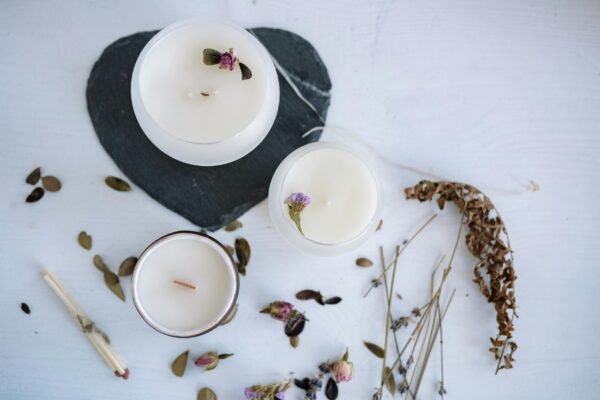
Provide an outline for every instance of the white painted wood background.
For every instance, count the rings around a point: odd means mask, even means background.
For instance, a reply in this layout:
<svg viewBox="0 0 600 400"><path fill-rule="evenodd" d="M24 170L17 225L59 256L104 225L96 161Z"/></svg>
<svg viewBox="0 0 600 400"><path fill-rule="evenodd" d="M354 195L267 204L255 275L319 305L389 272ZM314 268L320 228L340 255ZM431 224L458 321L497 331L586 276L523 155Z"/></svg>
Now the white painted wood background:
<svg viewBox="0 0 600 400"><path fill-rule="evenodd" d="M462 246L449 285L458 291L444 327L448 399L589 399L597 397L600 386L599 248L595 240L599 225L600 137L600 1L592 0L320 1L242 0L237 1L2 1L0 15L0 292L0 399L193 399L199 387L211 386L223 400L241 398L244 386L312 372L321 361L339 356L348 345L355 368L355 380L341 387L342 399L369 399L378 378L381 364L362 347L361 340L382 342L384 310L381 290L364 299L360 295L376 271L352 266L357 255L376 258L379 243L390 253L435 207L404 201L401 188L421 179L417 174L385 167L381 171L385 186L385 227L356 253L329 259L302 255L284 243L271 226L264 201L244 216L242 234L251 242L253 253L247 277L242 278L239 313L234 322L205 337L188 340L169 339L150 330L136 314L129 296L125 305L106 290L90 258L99 252L113 268L158 236L177 229L195 229L189 222L152 201L139 187L124 195L107 189L102 181L107 174L122 175L96 139L86 110L85 87L90 68L105 46L120 37L141 30L151 30L190 16L225 17L247 27L268 26L292 30L313 42L328 66L334 87L329 122L354 131L389 158L486 188L505 219L515 251L520 315L515 332L519 347L515 369L494 377L494 362L487 350L489 337L495 333L494 311L471 281L473 259ZM450 252L459 216L450 208L402 256L397 286L404 297L394 313L406 312L424 300L431 266L440 254ZM111 335L115 347L129 364L133 376L126 382L113 377L39 276L44 267L55 272L94 320ZM324 308L312 303L297 304L311 318L298 349L290 348L279 324L256 311L271 300L292 298L295 291L309 287L345 298L339 306ZM202 374L192 366L184 378L171 376L169 362L188 347L194 355L212 349L236 354L214 371ZM30 188L22 179L37 165L63 180L64 189L34 205L23 203ZM423 386L421 399L434 399L439 373L436 352ZM81 229L94 235L93 254L80 249L74 239ZM542 186L538 193L525 191L530 178ZM217 232L216 237L231 243L237 234ZM24 315L18 307L23 300L31 306L32 315ZM300 399L302 394L294 389L289 399Z"/></svg>

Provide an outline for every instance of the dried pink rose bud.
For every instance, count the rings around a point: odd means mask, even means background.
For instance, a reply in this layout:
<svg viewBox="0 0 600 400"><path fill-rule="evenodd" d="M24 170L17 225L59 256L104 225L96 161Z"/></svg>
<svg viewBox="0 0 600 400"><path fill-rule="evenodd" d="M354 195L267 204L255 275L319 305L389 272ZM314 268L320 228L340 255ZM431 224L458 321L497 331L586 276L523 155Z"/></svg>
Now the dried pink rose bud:
<svg viewBox="0 0 600 400"><path fill-rule="evenodd" d="M290 303L282 301L276 301L270 304L269 312L272 318L282 321L285 321L293 310L294 306Z"/></svg>
<svg viewBox="0 0 600 400"><path fill-rule="evenodd" d="M217 367L220 358L218 354L214 352L207 352L201 356L196 359L194 363L197 366L202 368L207 371L211 370Z"/></svg>
<svg viewBox="0 0 600 400"><path fill-rule="evenodd" d="M230 47L229 51L222 53L219 60L219 68L224 69L228 69L231 71L233 70L235 65L238 60L237 57L234 52Z"/></svg>
<svg viewBox="0 0 600 400"><path fill-rule="evenodd" d="M337 383L346 382L350 381L352 378L352 374L353 364L350 362L345 360L341 360L334 363L332 368L332 372L335 379Z"/></svg>

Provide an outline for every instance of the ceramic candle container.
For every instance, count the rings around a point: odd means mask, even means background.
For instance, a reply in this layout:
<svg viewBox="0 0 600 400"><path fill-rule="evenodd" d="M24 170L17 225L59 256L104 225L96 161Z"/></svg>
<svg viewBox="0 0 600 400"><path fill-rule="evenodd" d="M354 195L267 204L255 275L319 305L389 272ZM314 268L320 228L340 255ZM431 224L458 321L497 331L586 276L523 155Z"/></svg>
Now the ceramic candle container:
<svg viewBox="0 0 600 400"><path fill-rule="evenodd" d="M301 147L289 155L280 165L276 171L271 182L268 201L270 214L274 225L287 240L308 251L320 255L335 255L355 249L373 233L379 221L382 207L382 192L374 171L368 162L368 156L345 145L322 142L317 142ZM290 213L290 196L295 195L307 203L299 214L300 228Z"/></svg>
<svg viewBox="0 0 600 400"><path fill-rule="evenodd" d="M262 44L245 29L227 22L201 19L193 19L174 24L162 30L149 41L140 54L133 70L131 86L132 105L139 124L151 142L169 156L185 163L204 166L220 165L239 159L255 148L266 136L275 120L279 103L279 87L277 73L269 54ZM206 64L205 53L207 49L229 54L225 59L216 58L212 64ZM242 66L251 72L250 79L242 79Z"/></svg>
<svg viewBox="0 0 600 400"><path fill-rule="evenodd" d="M238 273L235 264L223 246L210 236L194 232L182 231L167 235L150 244L140 256L132 277L132 295L135 306L142 317L151 327L164 334L176 337L191 337L201 335L215 329L232 311L236 303L239 285Z"/></svg>

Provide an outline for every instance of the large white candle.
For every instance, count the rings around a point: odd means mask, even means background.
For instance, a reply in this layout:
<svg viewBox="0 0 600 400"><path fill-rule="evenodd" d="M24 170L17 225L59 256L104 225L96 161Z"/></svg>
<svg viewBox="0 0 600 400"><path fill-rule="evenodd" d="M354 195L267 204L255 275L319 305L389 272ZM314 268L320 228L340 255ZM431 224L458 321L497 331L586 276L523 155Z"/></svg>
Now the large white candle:
<svg viewBox="0 0 600 400"><path fill-rule="evenodd" d="M210 237L193 232L178 232L162 238L150 245L139 258L132 279L132 291L135 306L149 325L161 332L172 336L185 337L195 336L206 332L216 327L228 315L235 303L238 289L238 275L232 260L221 244Z"/></svg>
<svg viewBox="0 0 600 400"><path fill-rule="evenodd" d="M277 112L279 99L279 89L276 71L268 53L259 41L244 29L229 23L207 20L195 19L178 23L162 30L145 46L136 63L132 78L132 102L138 122L150 140L160 149L172 157L184 162L199 165L214 165L227 163L243 156L259 144L271 128ZM213 49L223 53L233 51L238 60L230 69L204 63L204 49ZM240 62L251 70L252 78L242 80Z"/></svg>
<svg viewBox="0 0 600 400"><path fill-rule="evenodd" d="M275 225L287 238L307 249L320 254L337 254L357 247L371 234L378 221L381 205L381 192L375 175L365 159L350 148L330 143L313 143L296 150L283 161L274 175L269 192L269 209ZM289 214L289 205L285 200L294 193L302 193L310 198L310 204L303 209L300 215L302 233Z"/></svg>

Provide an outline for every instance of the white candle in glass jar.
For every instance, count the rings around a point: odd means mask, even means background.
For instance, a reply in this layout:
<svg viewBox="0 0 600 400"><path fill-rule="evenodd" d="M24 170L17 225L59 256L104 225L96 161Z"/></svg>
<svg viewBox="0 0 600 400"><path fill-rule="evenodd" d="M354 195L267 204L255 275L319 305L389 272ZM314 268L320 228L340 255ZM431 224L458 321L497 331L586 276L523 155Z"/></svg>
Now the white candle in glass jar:
<svg viewBox="0 0 600 400"><path fill-rule="evenodd" d="M181 22L165 28L149 41L139 56L133 71L131 90L133 108L139 123L148 138L161 150L171 157L190 164L207 166L224 164L243 157L258 145L264 138L273 124L279 104L279 87L277 73L266 49L252 34L240 27L229 23L210 20L194 19ZM213 49L223 53L232 49L238 60L231 71L218 65L206 65L203 60L203 49ZM252 78L243 80L239 63L246 65L252 73Z"/></svg>
<svg viewBox="0 0 600 400"><path fill-rule="evenodd" d="M382 204L381 190L373 170L366 161L366 156L346 146L330 143L312 143L294 151L280 165L274 175L269 190L269 209L274 224L287 239L305 249L317 254L328 255L338 254L356 248L370 236L379 220ZM289 215L289 206L285 200L294 193L302 193L310 198L310 204L305 207L300 214L302 233Z"/></svg>
<svg viewBox="0 0 600 400"><path fill-rule="evenodd" d="M152 327L162 333L178 337L190 337L203 334L217 327L233 309L237 296L239 283L237 270L231 258L223 246L216 240L208 236L194 232L177 232L161 238L150 245L140 256L132 277L132 295L136 308L144 320Z"/></svg>

